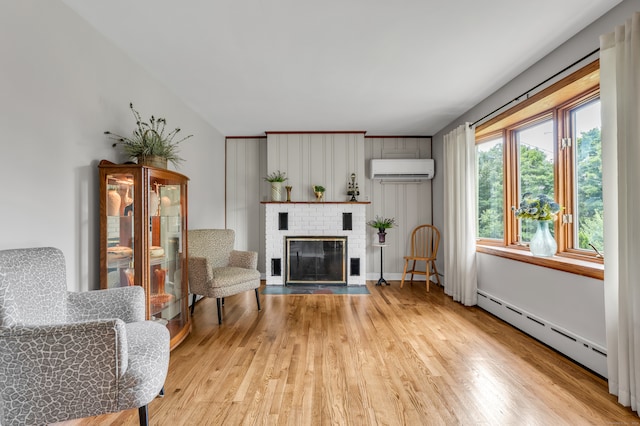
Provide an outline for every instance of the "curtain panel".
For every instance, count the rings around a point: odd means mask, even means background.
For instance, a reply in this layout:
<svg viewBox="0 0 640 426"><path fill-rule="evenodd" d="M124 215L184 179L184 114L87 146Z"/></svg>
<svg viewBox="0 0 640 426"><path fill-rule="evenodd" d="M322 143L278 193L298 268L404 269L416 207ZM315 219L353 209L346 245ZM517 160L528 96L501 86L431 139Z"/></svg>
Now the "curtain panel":
<svg viewBox="0 0 640 426"><path fill-rule="evenodd" d="M636 13L624 25L616 28L614 32L600 36L600 82L602 113L602 156L604 209L605 315L607 338L608 383L610 393L617 395L620 403L637 411L640 400L640 290L640 222L637 215L640 210L640 113L639 105L640 93L640 13Z"/></svg>
<svg viewBox="0 0 640 426"><path fill-rule="evenodd" d="M455 300L467 306L477 305L476 231L476 171L475 148L475 130L465 123L444 136L444 236L446 243L444 252L445 278L444 291Z"/></svg>

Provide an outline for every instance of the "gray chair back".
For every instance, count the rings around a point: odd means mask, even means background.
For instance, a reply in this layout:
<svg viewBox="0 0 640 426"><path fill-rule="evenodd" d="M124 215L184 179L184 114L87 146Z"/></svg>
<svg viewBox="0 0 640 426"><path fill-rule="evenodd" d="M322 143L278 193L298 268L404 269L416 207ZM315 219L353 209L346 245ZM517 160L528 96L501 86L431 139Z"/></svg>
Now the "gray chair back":
<svg viewBox="0 0 640 426"><path fill-rule="evenodd" d="M235 231L230 229L199 229L188 231L188 252L190 257L197 257L206 258L211 268L225 267L229 265L230 255L234 247Z"/></svg>
<svg viewBox="0 0 640 426"><path fill-rule="evenodd" d="M58 249L50 247L43 248L15 249L0 251L0 327L9 327L17 325L36 325L59 324L65 322L67 306L66 270L63 253Z"/></svg>

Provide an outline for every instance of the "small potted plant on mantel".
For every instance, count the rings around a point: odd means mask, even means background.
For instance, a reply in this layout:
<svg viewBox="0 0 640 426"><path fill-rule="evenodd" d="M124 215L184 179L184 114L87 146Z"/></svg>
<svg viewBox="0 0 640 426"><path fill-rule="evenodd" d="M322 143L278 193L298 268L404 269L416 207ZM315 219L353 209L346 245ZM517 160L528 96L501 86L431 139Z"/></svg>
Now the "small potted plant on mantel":
<svg viewBox="0 0 640 426"><path fill-rule="evenodd" d="M166 168L168 160L177 167L184 160L177 155L179 144L194 135L189 135L179 140L174 140L181 129L177 128L165 133L166 119L158 117L152 115L148 122L144 122L139 113L134 107L131 102L129 106L136 121L136 129L134 129L132 136L126 137L107 131L103 132L112 139L117 141L113 145L113 147L120 145L125 153L131 158L137 159L137 163L150 166L162 168Z"/></svg>
<svg viewBox="0 0 640 426"><path fill-rule="evenodd" d="M397 224L394 218L384 218L376 215L374 219L367 222L367 226L368 225L378 230L378 235L379 243L384 244L386 240L386 229L391 228Z"/></svg>
<svg viewBox="0 0 640 426"><path fill-rule="evenodd" d="M263 179L271 184L271 201L282 201L282 183L288 179L286 176L286 172L282 172L278 170L269 174Z"/></svg>
<svg viewBox="0 0 640 426"><path fill-rule="evenodd" d="M313 185L313 190L316 197L316 201L323 201L324 191L325 193L325 187L324 187L321 185Z"/></svg>

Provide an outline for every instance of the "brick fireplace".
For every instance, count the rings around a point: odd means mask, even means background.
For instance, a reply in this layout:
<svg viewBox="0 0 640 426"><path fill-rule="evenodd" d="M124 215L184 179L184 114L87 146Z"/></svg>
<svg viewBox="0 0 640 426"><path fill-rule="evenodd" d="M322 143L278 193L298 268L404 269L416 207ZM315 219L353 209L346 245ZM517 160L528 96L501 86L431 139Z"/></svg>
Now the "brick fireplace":
<svg viewBox="0 0 640 426"><path fill-rule="evenodd" d="M303 282L355 285L366 285L366 207L370 202L265 202L265 225L266 285L283 285ZM302 278L290 278L292 262L308 264ZM335 253L343 254L344 279L336 279L337 269L335 261L340 257ZM326 271L322 271L319 259L322 254L324 263L331 259L334 263ZM291 247L291 241L295 242L295 255L287 257L287 246ZM337 248L336 241L343 241L344 246ZM306 253L301 251L306 247ZM301 243L308 240L307 244Z"/></svg>

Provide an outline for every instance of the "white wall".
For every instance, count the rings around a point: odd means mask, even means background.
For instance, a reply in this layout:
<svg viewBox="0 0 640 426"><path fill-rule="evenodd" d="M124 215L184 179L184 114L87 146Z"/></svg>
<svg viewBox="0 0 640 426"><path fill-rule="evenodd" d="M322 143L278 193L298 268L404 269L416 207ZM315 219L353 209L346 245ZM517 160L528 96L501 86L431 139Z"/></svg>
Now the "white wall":
<svg viewBox="0 0 640 426"><path fill-rule="evenodd" d="M130 133L135 124L128 108L130 100L147 117L153 114L166 117L169 126L180 126L184 132L196 135L184 143L181 154L186 161L179 171L191 178L189 189L189 227L224 226L224 138L151 75L100 35L60 1L25 0L0 2L0 107L1 151L0 181L4 186L0 196L0 249L39 246L56 246L63 250L67 261L68 287L72 290L98 289L98 193L97 164L99 160L124 161L111 146L103 131Z"/></svg>
<svg viewBox="0 0 640 426"><path fill-rule="evenodd" d="M264 227L265 213L264 205L260 204L261 196L261 189L267 191L263 178L268 174L266 164L267 150L266 137L226 138L226 194L225 198L226 214L226 227L235 231L235 249L240 250L250 250L259 252L258 269L264 272L265 268L264 264L265 243L264 239L265 231Z"/></svg>
<svg viewBox="0 0 640 426"><path fill-rule="evenodd" d="M604 295L602 281L506 259L499 259L479 253L478 285L479 289L537 315L595 343L607 347L604 324ZM626 0L492 95L457 119L433 137L433 153L437 165L443 162L443 135L464 122L473 122L526 91L587 54L599 47L599 35L613 31L615 25L620 25L636 11L640 9L640 0ZM443 229L443 174L439 169L433 181L434 224ZM444 271L441 258L438 264L439 270ZM447 236L443 234L443 245L447 244ZM573 68L554 81L577 69ZM585 61L582 66L594 59L597 55Z"/></svg>

